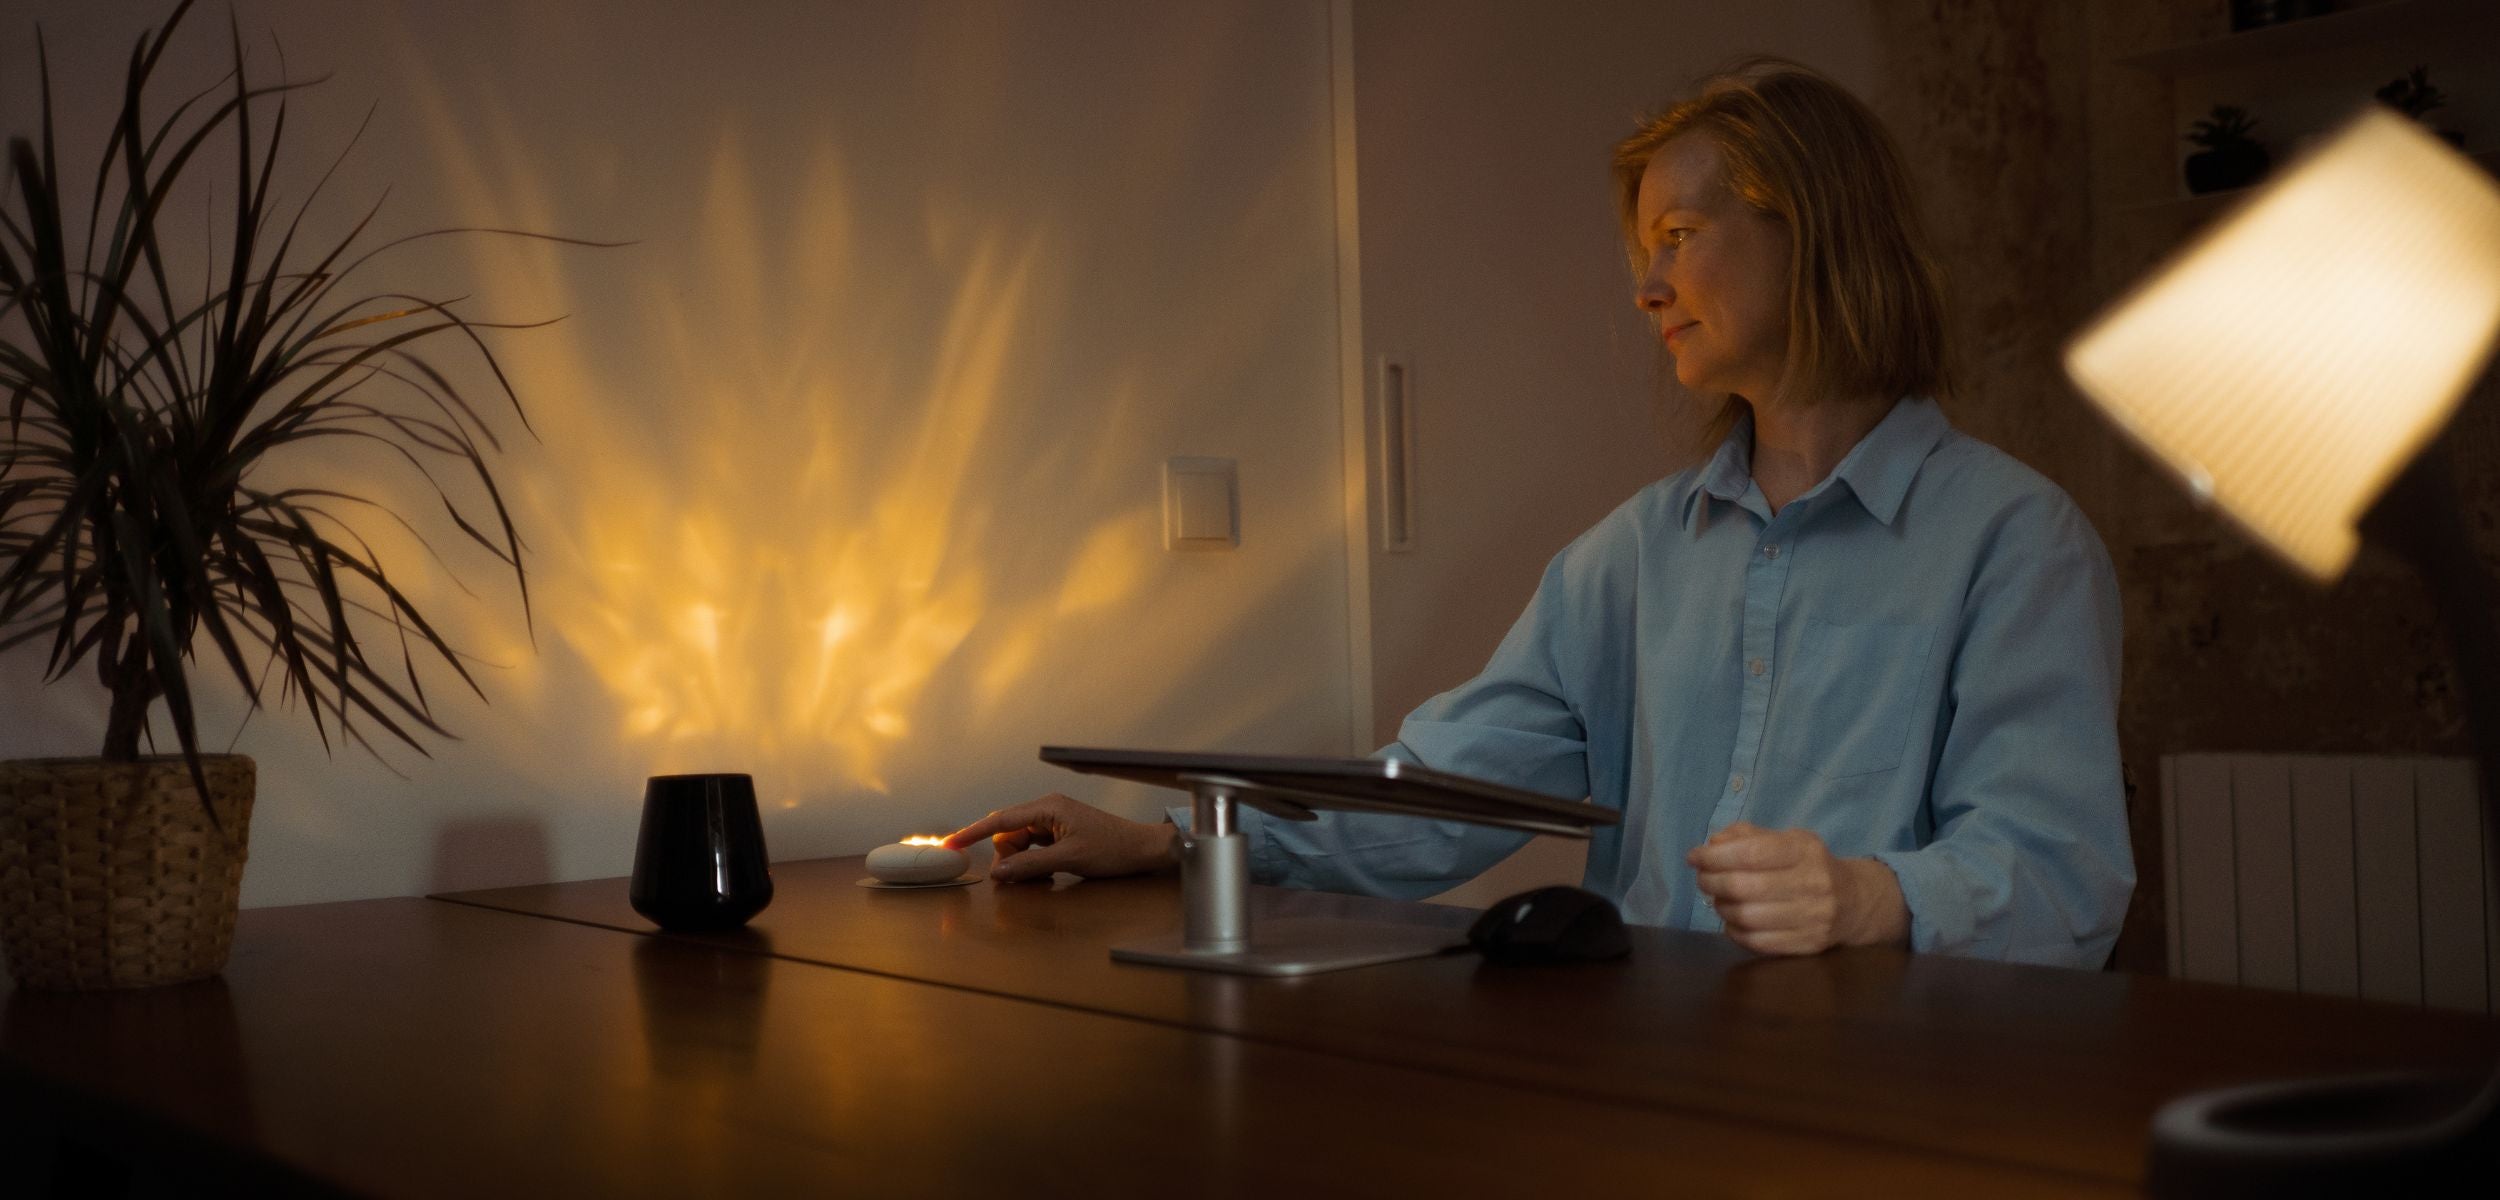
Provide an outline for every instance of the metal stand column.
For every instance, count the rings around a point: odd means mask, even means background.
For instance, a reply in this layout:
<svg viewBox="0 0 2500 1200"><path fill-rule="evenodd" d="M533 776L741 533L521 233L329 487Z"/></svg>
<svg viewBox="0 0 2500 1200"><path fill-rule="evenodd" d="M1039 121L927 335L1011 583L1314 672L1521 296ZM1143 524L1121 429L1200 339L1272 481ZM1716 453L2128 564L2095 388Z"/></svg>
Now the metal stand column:
<svg viewBox="0 0 2500 1200"><path fill-rule="evenodd" d="M1181 935L1112 949L1114 961L1268 976L1293 976L1429 956L1465 942L1462 934L1452 930L1347 919L1281 919L1263 923L1254 941L1249 906L1248 836L1237 828L1237 802L1246 786L1235 780L1192 778L1193 828L1180 840L1184 920Z"/></svg>

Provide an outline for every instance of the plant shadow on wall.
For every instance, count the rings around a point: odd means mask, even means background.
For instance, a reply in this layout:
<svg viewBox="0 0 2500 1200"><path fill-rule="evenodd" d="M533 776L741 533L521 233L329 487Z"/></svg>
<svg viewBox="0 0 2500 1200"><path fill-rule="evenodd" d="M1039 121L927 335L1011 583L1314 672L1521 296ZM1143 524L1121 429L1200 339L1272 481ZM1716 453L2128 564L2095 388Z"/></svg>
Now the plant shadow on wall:
<svg viewBox="0 0 2500 1200"><path fill-rule="evenodd" d="M562 269L532 249L470 264L503 297L602 317L538 337L507 361L550 445L570 448L518 475L513 500L540 545L533 580L548 652L525 671L544 719L513 726L577 750L572 762L550 764L521 744L494 747L501 771L549 771L549 788L583 790L582 764L640 763L647 771L749 771L769 808L800 809L774 831L774 847L848 853L938 820L1004 802L963 782L1029 766L1034 745L1108 730L1215 744L1314 705L1293 671L1211 670L1237 630L1277 622L1263 607L1312 589L1311 574L1340 568L1338 544L1252 546L1237 557L1162 554L1151 449L1168 436L1153 397L1228 388L1273 346L1273 322L1299 318L1296 274L1233 269L1194 288L1138 286L1149 271L1212 272L1222 255L1086 273L1124 250L1087 240L1147 237L1044 192L1008 202L954 174L880 159L870 95L812 95L829 115L803 131L772 125L759 98L726 101L666 135L701 165L648 190L632 210L654 230L639 251ZM599 203L597 154L559 160L547 146L655 124L628 96L583 138L551 131L521 85L444 64L419 81L440 170L478 223L531 225ZM1184 117L1156 116L1157 126L1104 128L1122 170L1101 172L1124 194L1162 196L1206 170L1186 157L1208 139ZM1193 245L1270 245L1300 194L1256 190ZM1222 295L1226 321L1121 312L1124 297L1087 291L1105 280L1128 293ZM1338 496L1268 496L1278 529L1337 522ZM1171 717L1171 682L1219 674L1226 689ZM913 132L953 158L981 158L935 123ZM965 124L992 129L1014 121L965 100ZM1250 555L1303 556L1251 578ZM1194 111L1178 85L1153 110ZM1112 340L1086 323L1141 326ZM961 98L959 86L889 90ZM565 402L575 392L618 401L599 406ZM1187 590L1230 569L1225 589Z"/></svg>
<svg viewBox="0 0 2500 1200"><path fill-rule="evenodd" d="M774 808L794 807L802 791L888 791L891 756L912 736L934 688L943 708L986 709L1021 677L1054 615L1076 615L1123 598L1138 584L1154 534L1145 512L1116 513L1097 530L1047 610L1000 602L997 574L1014 572L998 535L1015 521L981 485L1009 381L1011 354L1039 251L990 239L975 249L960 292L937 318L926 383L909 419L877 419L824 355L821 330L778 332L761 294L838 295L842 272L798 270L799 279L769 278L775 250L818 265L835 247L782 244L768 232L743 165L730 154L714 167L700 220L702 279L660 282L632 337L646 373L624 376L592 331L548 337L511 367L524 389L562 396L597 378L590 395L659 391L648 425L601 406L558 403L537 415L551 443L587 452L542 455L516 483L512 500L543 545L536 595L548 629L547 659L530 666L544 720L527 732L578 747L593 762L638 764L637 774L733 769L755 774ZM519 254L472 264L503 293L566 306L565 287L595 287ZM498 755L506 770L568 769L513 746ZM1110 477L1117 469L1101 460L1065 464L1068 480ZM893 345L933 340L907 325L883 335ZM893 304L884 319L899 326L927 315ZM480 641L492 661L520 660L488 635ZM507 184L491 191L500 205L536 190ZM715 308L681 303L687 293L732 297Z"/></svg>
<svg viewBox="0 0 2500 1200"><path fill-rule="evenodd" d="M290 94L320 81L251 84L239 24L228 22L233 69L211 89L168 102L150 91L192 1L185 0L132 50L121 106L87 196L65 175L55 138L49 60L42 60L43 117L37 137L12 137L0 239L0 380L9 407L0 476L0 649L45 643L47 683L90 668L112 698L101 758L16 761L0 767L0 943L19 982L78 988L166 983L216 973L230 944L254 780L250 759L200 752L193 655L206 653L255 709L269 693L306 711L323 743L377 751L373 734L421 752L427 735L441 735L422 677L431 669L478 690L467 663L403 591L359 524L382 521L434 550L401 512L345 488L270 486L264 468L344 444L379 446L427 485L451 527L508 569L528 613L523 547L488 461L501 446L490 413L527 423L482 334L499 326L465 318L450 303L390 290L371 278L418 243L451 232L562 240L495 230L441 230L365 245L371 210L341 240L297 240L321 187L290 208L275 200ZM427 357L442 345L481 362L499 385L481 405ZM150 711L161 703L181 754L147 758ZM210 214L206 258L172 223L195 211ZM483 494L484 504L459 499L437 473L452 473ZM200 179L221 158L231 175Z"/></svg>

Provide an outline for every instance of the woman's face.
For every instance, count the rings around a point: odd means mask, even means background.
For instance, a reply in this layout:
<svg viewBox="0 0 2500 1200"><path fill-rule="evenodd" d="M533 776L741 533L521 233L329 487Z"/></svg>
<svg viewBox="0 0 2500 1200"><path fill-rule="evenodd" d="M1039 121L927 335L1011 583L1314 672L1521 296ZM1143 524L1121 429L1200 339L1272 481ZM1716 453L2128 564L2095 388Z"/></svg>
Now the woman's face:
<svg viewBox="0 0 2500 1200"><path fill-rule="evenodd" d="M1772 400L1782 376L1788 341L1789 236L1782 223L1745 205L1725 183L1720 150L1706 135L1684 134L1667 141L1651 158L1638 187L1635 215L1638 245L1647 262L1636 296L1638 305L1653 316L1682 385L1700 393L1737 393L1760 404Z"/></svg>

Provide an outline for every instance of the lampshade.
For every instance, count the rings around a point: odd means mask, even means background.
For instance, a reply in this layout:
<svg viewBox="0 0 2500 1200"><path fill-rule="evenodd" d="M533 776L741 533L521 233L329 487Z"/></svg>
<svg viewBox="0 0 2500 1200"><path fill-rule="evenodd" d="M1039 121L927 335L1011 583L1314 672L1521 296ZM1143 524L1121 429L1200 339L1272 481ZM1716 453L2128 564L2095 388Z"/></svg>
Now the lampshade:
<svg viewBox="0 0 2500 1200"><path fill-rule="evenodd" d="M2341 575L2359 544L2354 525L2389 481L2446 422L2488 357L2500 311L2500 188L2482 169L2415 123L2374 104L2280 174L2089 326L2067 349L2069 375L2116 423L2182 476L2190 489L2321 582Z"/></svg>

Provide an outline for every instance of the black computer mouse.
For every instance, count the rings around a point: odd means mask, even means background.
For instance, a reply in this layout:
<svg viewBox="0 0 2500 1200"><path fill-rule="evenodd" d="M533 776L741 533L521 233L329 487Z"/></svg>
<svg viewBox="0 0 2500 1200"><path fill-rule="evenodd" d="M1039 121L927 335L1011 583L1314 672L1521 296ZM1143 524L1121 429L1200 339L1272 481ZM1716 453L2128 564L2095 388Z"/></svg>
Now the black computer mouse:
<svg viewBox="0 0 2500 1200"><path fill-rule="evenodd" d="M1511 896L1487 908L1469 930L1469 942L1490 961L1505 963L1537 963L1613 959L1629 954L1630 942L1616 905L1604 897L1576 887L1550 886Z"/></svg>

